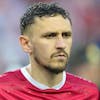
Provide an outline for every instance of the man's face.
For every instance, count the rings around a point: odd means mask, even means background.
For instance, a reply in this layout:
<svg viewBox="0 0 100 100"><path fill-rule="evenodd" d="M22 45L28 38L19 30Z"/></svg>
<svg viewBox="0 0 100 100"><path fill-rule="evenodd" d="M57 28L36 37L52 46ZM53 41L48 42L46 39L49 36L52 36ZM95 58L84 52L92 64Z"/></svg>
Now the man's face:
<svg viewBox="0 0 100 100"><path fill-rule="evenodd" d="M49 17L45 16L47 17L40 17L42 18L36 17L35 19L35 23L30 27L31 31L31 37L32 43L31 41L32 47L32 55L33 53L32 57L33 61L41 67L43 67L52 72L57 73L62 72L67 67L65 67L68 61L69 55L70 57L70 52L72 44L72 31L70 21L68 19L64 19L62 16L58 15L57 16Z"/></svg>

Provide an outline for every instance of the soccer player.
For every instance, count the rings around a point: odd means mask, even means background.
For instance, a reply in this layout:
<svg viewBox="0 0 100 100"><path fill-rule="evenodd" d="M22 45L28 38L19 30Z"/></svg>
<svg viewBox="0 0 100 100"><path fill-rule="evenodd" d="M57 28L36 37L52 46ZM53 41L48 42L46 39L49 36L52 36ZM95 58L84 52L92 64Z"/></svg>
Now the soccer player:
<svg viewBox="0 0 100 100"><path fill-rule="evenodd" d="M21 34L19 38L20 42L21 45L24 51L28 53L30 62L30 64L25 67L22 68L15 71L8 72L0 76L0 100L98 100L98 95L99 93L97 87L92 83L77 76L65 72L66 66L68 64L68 60L70 56L70 53L72 45L72 23L68 12L54 3L50 4L42 3L38 3L31 5L24 14L21 19L20 26L21 30Z"/></svg>

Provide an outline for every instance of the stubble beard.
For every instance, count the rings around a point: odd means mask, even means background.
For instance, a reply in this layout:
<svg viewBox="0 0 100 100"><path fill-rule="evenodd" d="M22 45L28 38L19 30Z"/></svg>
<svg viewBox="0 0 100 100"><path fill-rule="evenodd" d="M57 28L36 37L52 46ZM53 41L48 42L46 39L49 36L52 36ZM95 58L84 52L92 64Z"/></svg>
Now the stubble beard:
<svg viewBox="0 0 100 100"><path fill-rule="evenodd" d="M61 59L57 60L54 60L50 62L48 66L46 66L44 67L52 73L57 74L61 73L65 70L66 70L67 65L68 61L67 57L66 60L59 60Z"/></svg>
<svg viewBox="0 0 100 100"><path fill-rule="evenodd" d="M49 62L47 63L49 64L43 64L42 61L41 63L39 59L35 57L35 60L38 64L49 72L53 74L57 74L62 73L65 69L66 71L66 66L68 62L68 57L66 60L62 60L56 61L57 60L52 60Z"/></svg>
<svg viewBox="0 0 100 100"><path fill-rule="evenodd" d="M48 70L50 73L54 74L57 74L62 73L65 69L66 68L61 69L57 68L51 68L50 66L46 67L48 66L45 67L47 71Z"/></svg>
<svg viewBox="0 0 100 100"><path fill-rule="evenodd" d="M62 52L66 55L66 59L57 59L56 60L55 55L61 52L60 50L58 53L53 53L55 54L51 55L50 63L49 61L48 66L45 66L46 69L52 73L57 74L62 73L65 69L66 71L67 63L68 65L69 55L64 51Z"/></svg>

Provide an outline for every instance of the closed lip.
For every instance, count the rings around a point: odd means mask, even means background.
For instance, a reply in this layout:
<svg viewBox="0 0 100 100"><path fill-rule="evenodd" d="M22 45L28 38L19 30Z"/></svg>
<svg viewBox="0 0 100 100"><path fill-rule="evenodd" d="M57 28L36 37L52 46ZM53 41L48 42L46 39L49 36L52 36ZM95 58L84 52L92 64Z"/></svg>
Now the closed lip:
<svg viewBox="0 0 100 100"><path fill-rule="evenodd" d="M66 57L66 55L64 54L58 54L53 57Z"/></svg>
<svg viewBox="0 0 100 100"><path fill-rule="evenodd" d="M58 55L54 56L55 58L64 60L65 58L66 60L66 56L64 55Z"/></svg>

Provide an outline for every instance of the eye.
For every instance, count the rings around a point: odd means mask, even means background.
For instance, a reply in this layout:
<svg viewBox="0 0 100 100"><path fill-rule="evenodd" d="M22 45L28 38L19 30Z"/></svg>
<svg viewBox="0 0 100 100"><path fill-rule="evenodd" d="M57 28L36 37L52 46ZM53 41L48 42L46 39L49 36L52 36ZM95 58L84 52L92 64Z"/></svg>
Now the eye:
<svg viewBox="0 0 100 100"><path fill-rule="evenodd" d="M57 34L55 33L47 33L49 34L45 34L44 37L49 38L53 38L57 36Z"/></svg>
<svg viewBox="0 0 100 100"><path fill-rule="evenodd" d="M63 32L62 34L62 38L63 37L67 38L72 36L72 33L70 32Z"/></svg>

